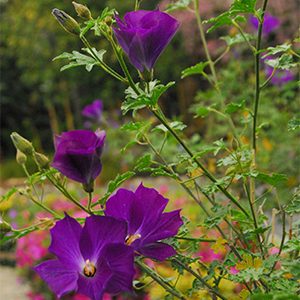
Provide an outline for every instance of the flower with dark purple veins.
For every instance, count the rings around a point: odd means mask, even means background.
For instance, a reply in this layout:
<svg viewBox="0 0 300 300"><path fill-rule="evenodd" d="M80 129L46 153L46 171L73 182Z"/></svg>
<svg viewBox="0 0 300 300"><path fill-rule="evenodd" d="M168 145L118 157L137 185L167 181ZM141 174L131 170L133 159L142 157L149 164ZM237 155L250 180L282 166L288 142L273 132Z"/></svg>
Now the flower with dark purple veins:
<svg viewBox="0 0 300 300"><path fill-rule="evenodd" d="M122 291L130 291L132 287L132 282L134 274L134 254L132 248L123 243L127 233L127 227L125 222L110 217L98 216L93 215L87 218L83 227L72 217L66 215L65 218L57 222L55 226L51 229L51 244L48 250L58 258L43 262L34 268L34 269L47 284L56 295L60 297L70 292L77 292L87 296L94 300L101 300L104 292L116 294Z"/></svg>
<svg viewBox="0 0 300 300"><path fill-rule="evenodd" d="M128 228L127 236L125 241L127 245L133 247L136 252L145 256L162 261L171 256L177 254L173 247L165 243L161 242L161 240L171 237L177 234L179 228L183 223L183 222L180 216L180 210L177 210L169 212L163 212L169 200L160 195L155 189L145 187L141 184L134 192L124 189L119 189L116 194L107 201L106 206L105 215L113 217L127 222Z"/></svg>
<svg viewBox="0 0 300 300"><path fill-rule="evenodd" d="M114 30L115 35L120 45L129 58L130 62L140 71L143 72L145 68L149 71L152 69L157 59L169 43L175 34L179 26L179 22L171 16L158 10L153 11L140 10L126 13L123 21L118 17L116 17L117 26Z"/></svg>
<svg viewBox="0 0 300 300"><path fill-rule="evenodd" d="M268 13L265 13L263 27L263 35L267 36L268 35L275 30L280 26L280 20L277 18ZM258 20L255 16L251 16L250 18L250 22L255 29L258 30L259 25L259 21Z"/></svg>
<svg viewBox="0 0 300 300"><path fill-rule="evenodd" d="M100 159L106 135L104 131L98 131L94 132L89 130L74 130L72 131L65 132L60 135L55 137L55 147L56 149L54 158L52 164L53 167L69 178L82 183L85 185L90 185L101 172L102 166Z"/></svg>
<svg viewBox="0 0 300 300"><path fill-rule="evenodd" d="M90 104L84 107L81 113L84 117L88 118L92 121L98 124L100 123L101 118L103 110L103 103L101 100L97 99Z"/></svg>

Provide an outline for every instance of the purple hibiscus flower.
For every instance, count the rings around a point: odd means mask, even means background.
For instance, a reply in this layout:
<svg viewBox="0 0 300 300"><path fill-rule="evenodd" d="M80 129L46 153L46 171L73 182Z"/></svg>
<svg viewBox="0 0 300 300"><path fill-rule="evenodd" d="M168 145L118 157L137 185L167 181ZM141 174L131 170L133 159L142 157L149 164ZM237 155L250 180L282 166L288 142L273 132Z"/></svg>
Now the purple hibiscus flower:
<svg viewBox="0 0 300 300"><path fill-rule="evenodd" d="M98 131L94 132L89 130L72 130L74 131L65 132L55 138L55 147L56 149L54 158L52 164L53 167L69 178L82 183L89 186L100 173L102 168L100 157L104 144L105 136L106 136L104 131Z"/></svg>
<svg viewBox="0 0 300 300"><path fill-rule="evenodd" d="M93 215L87 218L83 227L74 219L66 214L65 218L57 222L55 226L51 229L51 244L49 248L50 252L56 255L57 259L45 261L34 268L35 270L59 298L70 292L74 291L87 296L94 300L101 300L104 292L115 294L124 291L130 291L132 287L132 282L134 274L134 254L132 248L123 244L127 233L127 228L126 223L110 217L98 216Z"/></svg>
<svg viewBox="0 0 300 300"><path fill-rule="evenodd" d="M183 223L180 217L180 210L176 210L171 212L163 212L169 200L160 195L155 189L145 187L141 184L135 192L124 189L119 189L118 192L107 201L106 206L105 215L126 221L128 225L128 231L125 243L135 249L135 251L147 257L153 258L161 261L176 254L176 252L173 247L160 241L164 239L168 238L177 234L179 228Z"/></svg>
<svg viewBox="0 0 300 300"><path fill-rule="evenodd" d="M263 35L267 36L268 35L275 30L280 26L280 20L277 18L268 13L265 13L263 27ZM255 29L257 30L259 25L259 21L258 20L255 16L251 16L250 18L250 22Z"/></svg>
<svg viewBox="0 0 300 300"><path fill-rule="evenodd" d="M81 113L84 117L88 118L95 123L98 124L100 123L103 110L103 104L102 100L96 99L90 104L84 107Z"/></svg>
<svg viewBox="0 0 300 300"><path fill-rule="evenodd" d="M152 69L156 61L162 52L164 50L175 34L179 26L179 22L168 14L157 10L153 11L139 10L132 12L126 13L123 21L118 17L116 17L117 26L114 30L115 35L120 45L128 56L130 61L139 71L143 72L145 68L149 71Z"/></svg>

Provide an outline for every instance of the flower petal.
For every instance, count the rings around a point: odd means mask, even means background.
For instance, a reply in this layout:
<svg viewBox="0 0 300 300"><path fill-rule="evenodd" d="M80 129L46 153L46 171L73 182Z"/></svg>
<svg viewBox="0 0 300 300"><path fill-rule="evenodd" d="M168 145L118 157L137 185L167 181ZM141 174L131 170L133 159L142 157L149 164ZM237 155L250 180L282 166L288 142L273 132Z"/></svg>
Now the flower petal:
<svg viewBox="0 0 300 300"><path fill-rule="evenodd" d="M57 222L54 227L50 230L51 234L51 244L49 247L49 251L57 256L60 261L71 268L75 270L80 270L83 260L79 247L79 240L82 230L81 226L75 219L71 217L66 214L65 218Z"/></svg>
<svg viewBox="0 0 300 300"><path fill-rule="evenodd" d="M96 266L97 269L94 277L85 277L84 275L80 275L79 279L78 280L78 292L85 295L89 297L93 300L97 300L102 299L103 294L108 282L111 278L112 277L112 273L108 265L104 260L100 260Z"/></svg>
<svg viewBox="0 0 300 300"><path fill-rule="evenodd" d="M113 218L105 216L98 216L92 215L86 219L80 238L80 249L85 261L88 259L93 262L97 262L99 258L102 248L109 243L124 243L125 239L127 235L127 224L123 221L117 220Z"/></svg>
<svg viewBox="0 0 300 300"><path fill-rule="evenodd" d="M114 294L118 293L122 291L129 291L132 289L132 285L133 277L135 273L134 264L134 252L132 248L123 244L110 244L105 247L102 253L103 256L107 262L110 268L113 273L112 277L108 283L106 290L108 292Z"/></svg>
<svg viewBox="0 0 300 300"><path fill-rule="evenodd" d="M155 227L154 227L152 231L149 231L148 235L143 237L143 240L142 238L144 244L148 243L152 243L176 235L179 229L183 224L183 222L180 216L180 210L175 210L175 211L164 213L161 216Z"/></svg>
<svg viewBox="0 0 300 300"><path fill-rule="evenodd" d="M119 189L116 194L109 198L106 205L105 215L113 217L122 220L126 221L128 224L128 234L134 234L140 226L142 222L143 218L143 210L140 209L140 206L135 206L136 200L135 194L131 191L124 189Z"/></svg>
<svg viewBox="0 0 300 300"><path fill-rule="evenodd" d="M150 244L149 244L139 249L138 252L143 255L147 257L161 261L162 261L174 255L176 255L176 253L175 249L171 246L167 244L158 242Z"/></svg>
<svg viewBox="0 0 300 300"><path fill-rule="evenodd" d="M69 292L78 290L77 289L78 271L68 268L68 266L62 263L58 260L48 260L33 268L47 284L51 289L59 298Z"/></svg>

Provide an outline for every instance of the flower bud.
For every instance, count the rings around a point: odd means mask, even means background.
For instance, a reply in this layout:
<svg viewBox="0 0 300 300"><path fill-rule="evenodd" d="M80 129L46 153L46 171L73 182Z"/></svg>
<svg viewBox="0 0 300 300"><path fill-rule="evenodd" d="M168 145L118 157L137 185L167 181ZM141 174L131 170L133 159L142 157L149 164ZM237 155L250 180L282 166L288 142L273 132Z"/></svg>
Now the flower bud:
<svg viewBox="0 0 300 300"><path fill-rule="evenodd" d="M18 133L14 132L10 135L10 136L13 142L16 149L21 151L22 152L26 155L30 155L33 153L34 149L31 142L30 142L26 139L19 135Z"/></svg>
<svg viewBox="0 0 300 300"><path fill-rule="evenodd" d="M74 1L72 3L79 17L85 20L88 20L92 19L91 13L89 9L84 5L77 3Z"/></svg>
<svg viewBox="0 0 300 300"><path fill-rule="evenodd" d="M68 32L73 34L78 35L80 34L80 27L76 20L66 13L65 12L55 8L55 9L52 10L52 14L57 20L64 29Z"/></svg>
<svg viewBox="0 0 300 300"><path fill-rule="evenodd" d="M43 154L36 152L34 154L36 162L37 163L39 167L44 168L48 168L49 164L49 159Z"/></svg>
<svg viewBox="0 0 300 300"><path fill-rule="evenodd" d="M16 158L16 160L18 164L23 165L25 164L27 160L27 156L24 153L17 149Z"/></svg>

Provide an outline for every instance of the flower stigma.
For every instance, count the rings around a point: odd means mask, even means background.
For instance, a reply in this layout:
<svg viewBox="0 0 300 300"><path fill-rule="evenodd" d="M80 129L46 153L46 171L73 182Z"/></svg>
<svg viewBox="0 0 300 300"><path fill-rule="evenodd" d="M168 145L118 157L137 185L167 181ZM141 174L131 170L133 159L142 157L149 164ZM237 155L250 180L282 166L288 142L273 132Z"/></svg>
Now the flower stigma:
<svg viewBox="0 0 300 300"><path fill-rule="evenodd" d="M83 269L83 274L87 277L94 277L94 276L96 272L96 268L94 264L89 261L91 260L87 259L85 263L85 265Z"/></svg>
<svg viewBox="0 0 300 300"><path fill-rule="evenodd" d="M128 235L125 240L126 245L130 246L134 241L142 237L141 236L140 234L134 234L132 235Z"/></svg>

